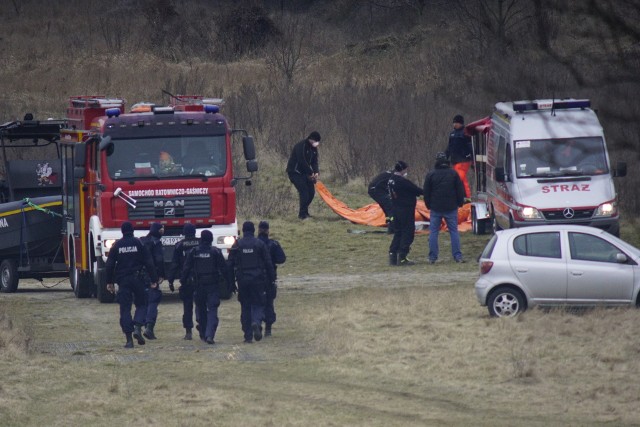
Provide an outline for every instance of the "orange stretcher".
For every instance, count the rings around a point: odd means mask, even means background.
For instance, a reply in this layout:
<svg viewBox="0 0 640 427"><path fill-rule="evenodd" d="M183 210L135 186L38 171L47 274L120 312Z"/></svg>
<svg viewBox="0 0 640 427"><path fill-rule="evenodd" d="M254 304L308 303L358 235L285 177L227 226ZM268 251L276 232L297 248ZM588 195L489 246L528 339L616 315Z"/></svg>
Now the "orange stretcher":
<svg viewBox="0 0 640 427"><path fill-rule="evenodd" d="M384 227L386 224L384 212L380 206L376 203L369 204L357 209L350 208L344 203L333 196L322 182L318 181L315 186L316 191L328 206L338 215L354 223L364 225L379 227ZM459 232L467 231L471 230L471 225L470 204L464 204L458 211L458 216ZM415 213L415 220L418 222L426 222L430 220L430 213L423 200L418 200ZM441 230L447 230L444 220L441 226Z"/></svg>

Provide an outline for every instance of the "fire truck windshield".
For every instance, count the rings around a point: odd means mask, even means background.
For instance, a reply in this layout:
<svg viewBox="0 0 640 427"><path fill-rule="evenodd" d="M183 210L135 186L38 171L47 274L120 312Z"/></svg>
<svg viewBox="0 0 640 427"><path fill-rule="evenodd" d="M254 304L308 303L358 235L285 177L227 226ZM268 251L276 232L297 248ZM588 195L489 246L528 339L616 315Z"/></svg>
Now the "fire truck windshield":
<svg viewBox="0 0 640 427"><path fill-rule="evenodd" d="M227 154L224 134L219 136L193 136L135 139L113 139L113 151L107 158L107 165L110 177L115 180L122 179L130 180L156 178L169 178L196 176L223 176L226 172L226 162Z"/></svg>
<svg viewBox="0 0 640 427"><path fill-rule="evenodd" d="M537 140L530 140L514 141L514 154L517 178L534 177L585 175L589 176L605 174L609 172L607 164L603 139L599 137L584 137L578 138Z"/></svg>

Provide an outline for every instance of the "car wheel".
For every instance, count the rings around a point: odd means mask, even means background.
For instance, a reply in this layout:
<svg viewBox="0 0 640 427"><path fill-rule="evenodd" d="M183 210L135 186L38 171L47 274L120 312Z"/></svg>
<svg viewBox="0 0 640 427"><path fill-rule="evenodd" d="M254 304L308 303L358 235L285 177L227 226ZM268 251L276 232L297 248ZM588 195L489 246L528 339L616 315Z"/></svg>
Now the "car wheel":
<svg viewBox="0 0 640 427"><path fill-rule="evenodd" d="M489 295L487 301L487 305L489 313L492 317L513 317L526 310L525 301L524 296L520 290L509 287L501 287L492 291Z"/></svg>

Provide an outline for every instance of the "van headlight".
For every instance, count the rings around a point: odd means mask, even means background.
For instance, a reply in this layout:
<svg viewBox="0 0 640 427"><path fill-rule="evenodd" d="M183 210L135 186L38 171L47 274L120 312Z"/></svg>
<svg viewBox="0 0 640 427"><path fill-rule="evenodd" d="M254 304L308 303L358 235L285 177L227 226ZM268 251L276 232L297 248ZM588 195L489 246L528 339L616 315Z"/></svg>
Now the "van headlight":
<svg viewBox="0 0 640 427"><path fill-rule="evenodd" d="M594 217L606 217L615 216L617 213L617 203L615 202L607 202L600 205L599 205L594 214Z"/></svg>
<svg viewBox="0 0 640 427"><path fill-rule="evenodd" d="M520 215L524 220L528 220L543 219L542 215L536 208L532 207L522 207L520 210Z"/></svg>

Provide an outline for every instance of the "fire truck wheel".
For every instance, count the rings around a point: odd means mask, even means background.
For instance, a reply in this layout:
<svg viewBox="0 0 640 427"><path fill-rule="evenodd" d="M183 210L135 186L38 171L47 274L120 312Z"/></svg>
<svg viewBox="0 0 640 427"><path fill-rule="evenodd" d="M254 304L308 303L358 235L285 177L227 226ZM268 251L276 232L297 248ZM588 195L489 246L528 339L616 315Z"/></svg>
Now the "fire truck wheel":
<svg viewBox="0 0 640 427"><path fill-rule="evenodd" d="M70 273L70 281L76 298L90 298L93 293L93 281L90 273L83 273L79 271L76 267L75 262L72 257L72 260L69 273Z"/></svg>
<svg viewBox="0 0 640 427"><path fill-rule="evenodd" d="M115 295L107 291L106 282L106 276L104 262L99 257L93 264L93 278L96 288L96 295L98 299L101 303L112 303L115 299Z"/></svg>
<svg viewBox="0 0 640 427"><path fill-rule="evenodd" d="M18 279L17 266L15 260L4 259L0 264L0 292L5 293L12 293L16 291L18 286Z"/></svg>

